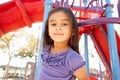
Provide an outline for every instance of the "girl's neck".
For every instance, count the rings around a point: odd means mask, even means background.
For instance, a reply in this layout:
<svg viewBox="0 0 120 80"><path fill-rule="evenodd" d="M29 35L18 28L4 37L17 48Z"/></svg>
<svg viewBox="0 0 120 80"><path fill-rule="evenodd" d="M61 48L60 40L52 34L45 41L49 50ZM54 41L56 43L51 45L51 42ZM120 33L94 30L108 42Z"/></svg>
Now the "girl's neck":
<svg viewBox="0 0 120 80"><path fill-rule="evenodd" d="M50 53L53 54L54 54L66 51L69 47L67 44L53 44L55 45L51 46Z"/></svg>

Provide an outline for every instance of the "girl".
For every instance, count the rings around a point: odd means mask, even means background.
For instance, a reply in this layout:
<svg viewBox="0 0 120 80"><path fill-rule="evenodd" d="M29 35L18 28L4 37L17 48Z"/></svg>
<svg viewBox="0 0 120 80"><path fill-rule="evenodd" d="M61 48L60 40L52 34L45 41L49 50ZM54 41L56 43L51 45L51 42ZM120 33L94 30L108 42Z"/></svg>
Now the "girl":
<svg viewBox="0 0 120 80"><path fill-rule="evenodd" d="M85 67L85 61L84 63L83 59L79 53L78 46L78 27L76 19L74 15L71 10L66 8L60 7L59 8L55 8L49 13L48 18L46 22L44 36L44 52L42 55L41 53L42 63L39 79L40 80L74 80L76 76L79 80L88 80L88 79Z"/></svg>

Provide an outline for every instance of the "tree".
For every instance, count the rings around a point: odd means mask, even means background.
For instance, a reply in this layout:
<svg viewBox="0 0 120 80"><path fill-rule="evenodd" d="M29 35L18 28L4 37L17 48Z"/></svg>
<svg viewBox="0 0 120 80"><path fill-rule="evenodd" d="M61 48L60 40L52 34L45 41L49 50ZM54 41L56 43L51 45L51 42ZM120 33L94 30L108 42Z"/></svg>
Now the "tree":
<svg viewBox="0 0 120 80"><path fill-rule="evenodd" d="M25 39L27 43L26 42L25 46L21 46L19 50L16 52L18 52L17 56L25 57L29 56L27 57L32 57L33 56L36 49L36 43L37 41L35 37L34 36L34 35L29 34L25 32L23 32L21 36L24 35ZM21 38L21 37L20 36L20 38Z"/></svg>
<svg viewBox="0 0 120 80"><path fill-rule="evenodd" d="M9 60L6 67L6 73L5 78L7 78L8 72L8 71L10 67L9 67L11 59L12 59L12 54L11 56L12 53L10 47L10 43L13 39L14 35L15 37L14 33L10 33L5 35L1 38L1 42L2 42L0 45L0 49L2 49L4 53L8 53L9 57Z"/></svg>
<svg viewBox="0 0 120 80"><path fill-rule="evenodd" d="M6 66L6 69L5 78L9 77L8 76L8 74L10 66L11 59L14 57L20 56L23 57L28 57L26 56L31 57L33 56L36 49L36 44L37 40L36 40L35 36L25 31L25 29L21 29L21 30L15 32L11 32L3 36L0 40L0 49L4 52L2 53L7 53L9 56L9 60Z"/></svg>

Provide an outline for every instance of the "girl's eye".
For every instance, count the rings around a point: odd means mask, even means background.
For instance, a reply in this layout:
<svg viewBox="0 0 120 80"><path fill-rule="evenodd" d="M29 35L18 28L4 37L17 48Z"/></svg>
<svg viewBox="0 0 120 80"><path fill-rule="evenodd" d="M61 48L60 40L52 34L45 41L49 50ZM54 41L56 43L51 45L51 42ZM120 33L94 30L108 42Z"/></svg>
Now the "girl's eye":
<svg viewBox="0 0 120 80"><path fill-rule="evenodd" d="M53 23L49 25L53 26L57 26L56 25L55 23Z"/></svg>
<svg viewBox="0 0 120 80"><path fill-rule="evenodd" d="M63 23L62 26L67 26L68 24L67 23Z"/></svg>

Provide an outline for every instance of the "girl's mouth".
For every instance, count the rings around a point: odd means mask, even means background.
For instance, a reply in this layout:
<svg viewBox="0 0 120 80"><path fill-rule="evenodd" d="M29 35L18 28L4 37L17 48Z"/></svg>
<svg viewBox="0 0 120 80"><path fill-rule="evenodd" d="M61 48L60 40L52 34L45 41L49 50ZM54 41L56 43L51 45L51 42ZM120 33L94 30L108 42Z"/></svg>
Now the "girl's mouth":
<svg viewBox="0 0 120 80"><path fill-rule="evenodd" d="M54 35L65 35L62 33L54 33Z"/></svg>

